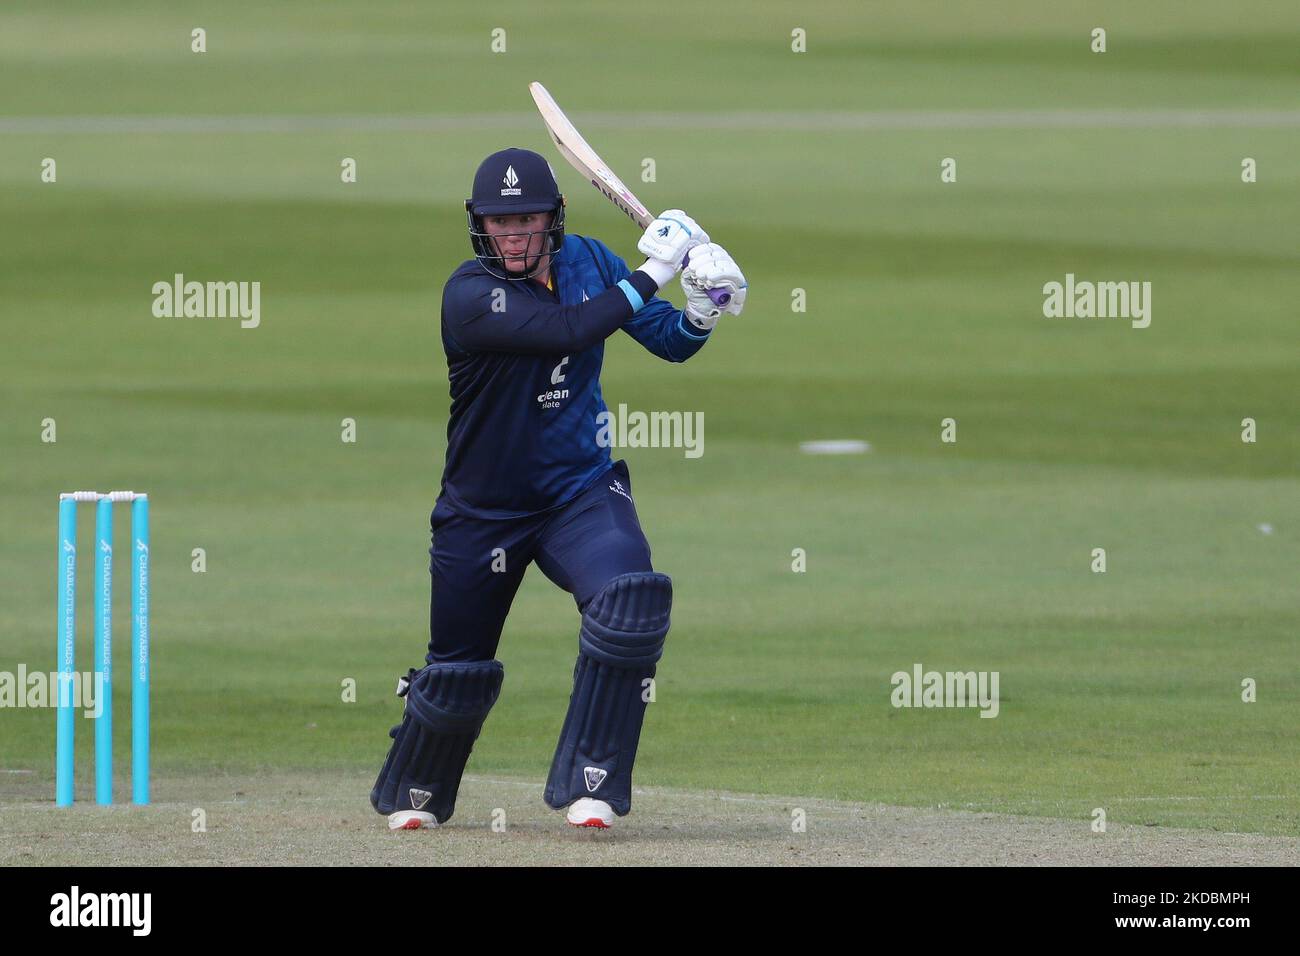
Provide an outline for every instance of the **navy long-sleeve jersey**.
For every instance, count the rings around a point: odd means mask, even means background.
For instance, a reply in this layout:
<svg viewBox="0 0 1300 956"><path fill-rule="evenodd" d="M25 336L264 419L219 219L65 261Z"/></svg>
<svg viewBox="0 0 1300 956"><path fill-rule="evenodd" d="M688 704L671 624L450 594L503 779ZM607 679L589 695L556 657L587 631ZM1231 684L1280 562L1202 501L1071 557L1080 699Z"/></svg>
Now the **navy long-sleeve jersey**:
<svg viewBox="0 0 1300 956"><path fill-rule="evenodd" d="M697 352L708 338L669 302L654 295L655 283L644 273L635 273L599 240L569 234L551 264L551 289L534 279L506 280L492 276L475 259L462 263L448 279L443 292L441 332L448 365L451 399L447 450L440 500L458 514L481 518L507 518L531 515L566 503L593 483L611 464L610 450L597 444L597 416L606 409L599 383L605 339L621 328L651 352L670 362L682 362Z"/></svg>

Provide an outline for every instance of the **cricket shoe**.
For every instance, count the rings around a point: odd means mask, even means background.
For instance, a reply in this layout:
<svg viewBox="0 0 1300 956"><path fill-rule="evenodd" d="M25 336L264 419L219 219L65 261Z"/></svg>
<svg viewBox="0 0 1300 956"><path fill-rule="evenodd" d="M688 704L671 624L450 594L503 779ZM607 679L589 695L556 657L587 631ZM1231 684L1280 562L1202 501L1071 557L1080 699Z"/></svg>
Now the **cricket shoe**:
<svg viewBox="0 0 1300 956"><path fill-rule="evenodd" d="M388 819L389 830L411 830L436 828L438 824L436 819L431 813L413 810L403 810L389 814Z"/></svg>
<svg viewBox="0 0 1300 956"><path fill-rule="evenodd" d="M610 829L614 816L612 807L604 801L588 798L580 798L569 805L566 816L568 824L577 827L604 829Z"/></svg>

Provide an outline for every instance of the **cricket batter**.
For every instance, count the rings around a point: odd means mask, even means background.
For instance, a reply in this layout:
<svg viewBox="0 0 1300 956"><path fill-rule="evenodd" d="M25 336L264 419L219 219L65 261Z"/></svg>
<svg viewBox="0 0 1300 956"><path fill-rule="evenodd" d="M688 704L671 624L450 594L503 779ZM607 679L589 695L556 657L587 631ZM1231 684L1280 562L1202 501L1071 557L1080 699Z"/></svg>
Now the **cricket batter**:
<svg viewBox="0 0 1300 956"><path fill-rule="evenodd" d="M501 690L504 672L495 654L504 622L527 567L534 562L550 580L573 595L581 619L572 693L545 789L545 800L575 826L604 828L631 809L631 777L648 694L670 625L671 578L656 571L636 513L628 467L597 440L597 416L606 410L599 383L605 339L621 329L662 360L681 363L703 348L722 311L742 313L747 282L731 256L681 210L668 210L650 224L637 247L648 259L634 272L599 240L565 233L565 204L549 163L536 152L513 148L491 154L478 168L466 210L474 258L457 267L443 289L441 329L452 398L442 487L432 514L430 637L425 666L398 681L406 709L370 798L393 830L433 827L451 818L459 785L474 742ZM683 311L655 294L680 271L687 304ZM732 297L723 310L708 297L709 288L725 288Z"/></svg>

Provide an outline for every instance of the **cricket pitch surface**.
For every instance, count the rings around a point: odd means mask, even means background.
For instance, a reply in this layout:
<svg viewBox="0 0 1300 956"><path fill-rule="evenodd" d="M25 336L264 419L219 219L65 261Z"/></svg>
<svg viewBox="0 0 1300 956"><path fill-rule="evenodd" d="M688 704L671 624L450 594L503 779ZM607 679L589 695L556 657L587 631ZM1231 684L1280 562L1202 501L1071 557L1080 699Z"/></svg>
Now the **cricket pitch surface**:
<svg viewBox="0 0 1300 956"><path fill-rule="evenodd" d="M73 808L57 808L33 778L10 778L7 801L0 804L0 865L206 866L243 865L821 865L1294 866L1300 863L1300 838L1112 824L1102 833L1093 832L1091 819L1067 820L802 798L648 788L635 788L633 811L607 832L576 830L542 802L542 782L467 774L461 788L455 815L443 828L392 833L368 804L370 777L314 772L157 779L153 805L100 807L82 798Z"/></svg>

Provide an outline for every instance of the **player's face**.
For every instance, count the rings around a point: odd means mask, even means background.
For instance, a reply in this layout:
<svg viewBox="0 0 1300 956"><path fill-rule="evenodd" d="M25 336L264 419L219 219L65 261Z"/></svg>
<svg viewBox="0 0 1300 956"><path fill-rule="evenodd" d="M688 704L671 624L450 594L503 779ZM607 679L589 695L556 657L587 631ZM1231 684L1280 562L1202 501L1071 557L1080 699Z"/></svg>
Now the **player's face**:
<svg viewBox="0 0 1300 956"><path fill-rule="evenodd" d="M525 213L514 215L489 216L485 218L484 229L492 238L509 272L522 272L535 263L536 259L546 247L546 230L551 225L552 213Z"/></svg>

